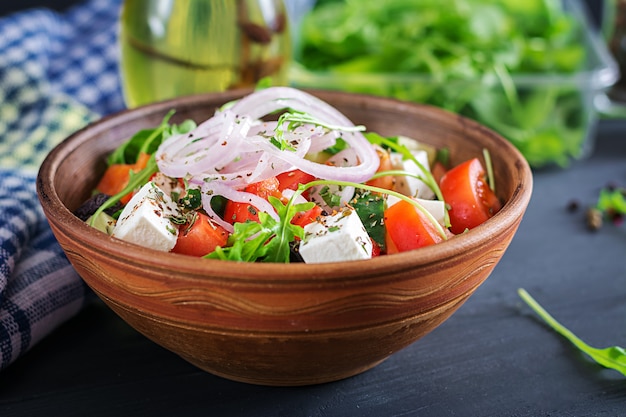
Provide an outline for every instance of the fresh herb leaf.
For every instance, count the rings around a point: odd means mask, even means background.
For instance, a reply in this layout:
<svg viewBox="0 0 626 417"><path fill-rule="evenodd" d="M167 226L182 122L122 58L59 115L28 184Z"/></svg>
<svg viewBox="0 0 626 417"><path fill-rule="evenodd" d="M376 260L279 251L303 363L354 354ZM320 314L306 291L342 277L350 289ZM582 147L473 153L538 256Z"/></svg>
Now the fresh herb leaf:
<svg viewBox="0 0 626 417"><path fill-rule="evenodd" d="M328 207L339 207L341 204L341 194L340 196L341 187L331 187L326 184L319 190L319 195Z"/></svg>
<svg viewBox="0 0 626 417"><path fill-rule="evenodd" d="M483 155L485 162L485 168L486 166L488 184L491 190L495 193L496 192L495 177L490 153L486 148L484 149L483 150Z"/></svg>
<svg viewBox="0 0 626 417"><path fill-rule="evenodd" d="M229 237L226 247L216 247L216 249L205 257L211 259L216 259L247 262L254 262L265 257L268 249L266 244L273 234L272 228L275 220L266 213L262 212L259 215L259 222L248 221L235 223L233 232Z"/></svg>
<svg viewBox="0 0 626 417"><path fill-rule="evenodd" d="M161 138L164 131L173 112L171 110L164 118L158 127L150 129L143 129L138 131L128 140L121 145L110 154L107 160L108 165L117 164L131 164L136 162L141 152L151 154L161 142L156 140Z"/></svg>
<svg viewBox="0 0 626 417"><path fill-rule="evenodd" d="M518 291L519 296L555 331L564 337L582 352L586 354L599 364L607 368L613 369L626 376L626 349L616 346L600 349L592 347L587 344L575 335L555 319L526 291L520 288Z"/></svg>
<svg viewBox="0 0 626 417"><path fill-rule="evenodd" d="M600 192L597 203L596 208L609 217L612 218L616 216L622 216L626 215L626 189L620 188L611 188L605 187L600 190Z"/></svg>
<svg viewBox="0 0 626 417"><path fill-rule="evenodd" d="M322 127L330 131L356 132L361 131L365 131L365 126L361 125L353 126L343 126L330 124L321 120L306 112L294 110L293 109L282 114L279 118L278 125L280 126L276 129L282 129L282 124L287 123L288 127L287 130L292 131L296 128L305 124L310 124Z"/></svg>
<svg viewBox="0 0 626 417"><path fill-rule="evenodd" d="M248 262L268 262L289 263L291 250L290 245L298 236L301 240L304 236L304 228L290 223L297 212L309 210L315 203L292 204L292 198L286 206L278 199L271 196L268 199L275 209L279 217L278 221L265 212L258 212L259 222L248 221L244 223L234 223L234 231L229 237L226 247L217 247L214 252L208 254L206 258Z"/></svg>
<svg viewBox="0 0 626 417"><path fill-rule="evenodd" d="M368 234L379 246L383 251L385 248L385 233L384 218L385 198L380 194L369 191L370 190L357 189L355 197L350 202L350 206L352 206L363 224Z"/></svg>
<svg viewBox="0 0 626 417"><path fill-rule="evenodd" d="M187 188L184 196L178 200L178 205L188 211L198 210L198 209L202 208L202 199L201 190L197 188Z"/></svg>
<svg viewBox="0 0 626 417"><path fill-rule="evenodd" d="M293 204L293 198L285 205L277 198L270 196L268 200L276 210L279 217L280 221L275 224L273 229L274 235L272 239L267 243L268 251L264 259L265 262L281 262L285 263L289 262L290 256L290 243L294 241L296 237L300 239L304 239L304 229L300 226L292 224L291 221L297 212L306 211L310 209L315 205L312 202Z"/></svg>
<svg viewBox="0 0 626 417"><path fill-rule="evenodd" d="M112 233L115 223L115 219L111 216L105 212L99 212L95 214L88 219L89 224L93 227L109 235Z"/></svg>
<svg viewBox="0 0 626 417"><path fill-rule="evenodd" d="M106 200L95 212L90 221L90 225L94 226L95 219L108 208L111 207L121 200L122 197L147 183L151 176L159 170L153 153L148 161L146 167L140 171L136 173L133 170L129 171L130 177L128 184L124 188L123 190Z"/></svg>
<svg viewBox="0 0 626 417"><path fill-rule="evenodd" d="M441 148L437 149L435 160L436 161L442 164L446 168L450 166L450 153L449 149L444 147L445 148Z"/></svg>
<svg viewBox="0 0 626 417"><path fill-rule="evenodd" d="M346 132L351 132L364 131L365 127L361 125L357 126L341 126L329 124L315 117L308 113L291 109L288 109L280 115L278 119L274 137L270 138L270 142L275 146L281 150L295 150L294 146L285 138L285 133L292 132L299 127L308 124L322 127L330 131L335 130Z"/></svg>
<svg viewBox="0 0 626 417"><path fill-rule="evenodd" d="M295 147L286 140L285 140L283 136L278 134L274 137L269 138L270 143L283 152L284 150L295 151Z"/></svg>
<svg viewBox="0 0 626 417"><path fill-rule="evenodd" d="M255 86L255 91L259 91L273 86L272 77L267 76L262 78L258 80Z"/></svg>
<svg viewBox="0 0 626 417"><path fill-rule="evenodd" d="M158 127L150 129L144 129L137 132L129 139L112 152L107 159L108 165L117 164L132 164L136 163L141 153L150 154L154 153L162 141L175 134L189 132L197 126L193 120L187 119L177 126L176 124L170 125L169 121L175 111L171 110L164 117Z"/></svg>

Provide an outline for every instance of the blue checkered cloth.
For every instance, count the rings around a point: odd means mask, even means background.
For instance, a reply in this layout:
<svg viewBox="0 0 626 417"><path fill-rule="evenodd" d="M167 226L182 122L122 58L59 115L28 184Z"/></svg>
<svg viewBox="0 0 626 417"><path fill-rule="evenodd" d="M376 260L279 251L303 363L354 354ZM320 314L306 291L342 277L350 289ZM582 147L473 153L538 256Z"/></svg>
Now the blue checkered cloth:
<svg viewBox="0 0 626 417"><path fill-rule="evenodd" d="M117 41L120 0L87 0L63 13L38 8L12 14L0 20L0 370L4 369L62 323L75 315L92 299L93 295L69 263L51 232L36 196L35 181L37 170L48 152L63 139L91 121L124 108L117 67L118 57Z"/></svg>

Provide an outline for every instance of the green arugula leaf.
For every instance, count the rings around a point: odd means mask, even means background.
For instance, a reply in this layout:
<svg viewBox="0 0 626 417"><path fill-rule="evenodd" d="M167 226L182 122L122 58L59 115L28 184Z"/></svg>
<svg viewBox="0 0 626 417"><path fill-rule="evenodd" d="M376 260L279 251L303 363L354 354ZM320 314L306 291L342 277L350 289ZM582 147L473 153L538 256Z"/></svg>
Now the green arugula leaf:
<svg viewBox="0 0 626 417"><path fill-rule="evenodd" d="M288 150L295 151L294 146L285 139L285 132L292 132L297 128L306 124L311 124L322 127L330 131L333 130L337 130L345 132L351 132L364 131L365 127L361 125L355 126L341 126L329 124L320 120L308 113L291 109L289 109L281 114L278 119L274 137L270 138L270 142L275 146L281 150ZM342 141L344 145L345 147L345 141Z"/></svg>
<svg viewBox="0 0 626 417"><path fill-rule="evenodd" d="M150 129L143 129L138 131L128 140L121 145L110 154L107 160L108 165L117 164L131 164L136 162L141 152L148 153L152 153L161 142L156 140L161 138L163 132L167 126L169 119L173 113L171 110L164 118L158 127Z"/></svg>
<svg viewBox="0 0 626 417"><path fill-rule="evenodd" d="M139 130L129 139L113 151L106 160L109 165L116 164L132 164L137 162L138 158L141 153L151 154L154 153L162 141L175 134L184 133L191 131L196 127L196 123L192 120L188 119L177 125L170 125L169 121L175 110L170 110L164 117L160 124L156 128Z"/></svg>
<svg viewBox="0 0 626 417"><path fill-rule="evenodd" d="M229 237L226 247L217 247L214 252L208 254L205 258L247 262L267 262L290 263L290 245L298 236L301 240L304 236L304 230L301 226L290 224L296 213L311 209L315 203L292 204L293 199L286 205L276 198L271 196L267 199L276 210L279 218L279 222L265 212L259 212L259 222L234 223L234 231Z"/></svg>
<svg viewBox="0 0 626 417"><path fill-rule="evenodd" d="M609 216L626 215L626 190L622 188L601 188L596 207L597 209Z"/></svg>
<svg viewBox="0 0 626 417"><path fill-rule="evenodd" d="M108 208L116 204L122 197L147 183L151 176L159 170L153 153L148 161L146 167L140 171L136 173L131 170L130 175L129 182L123 190L113 196L109 197L96 211L91 217L89 222L90 226L94 227L96 219Z"/></svg>
<svg viewBox="0 0 626 417"><path fill-rule="evenodd" d="M450 165L450 153L449 149L444 147L444 148L437 149L435 160L437 162L441 163L444 167L448 168Z"/></svg>
<svg viewBox="0 0 626 417"><path fill-rule="evenodd" d="M526 291L520 288L518 294L550 327L569 341L582 352L586 354L599 364L607 368L613 369L626 376L626 349L618 346L609 347L602 349L591 347L579 338L555 319Z"/></svg>
<svg viewBox="0 0 626 417"><path fill-rule="evenodd" d="M280 221L275 223L273 229L273 238L267 243L268 251L264 259L265 262L277 262L288 263L290 258L290 243L294 241L296 237L304 239L304 229L300 226L291 224L291 221L297 212L310 210L315 204L311 202L295 204L292 204L293 198L285 205L277 198L271 196L267 199L277 211Z"/></svg>
<svg viewBox="0 0 626 417"><path fill-rule="evenodd" d="M229 236L226 248L218 247L212 252L204 257L210 259L216 259L247 262L254 262L264 257L267 252L267 248L266 244L272 235L272 223L276 221L265 213L261 212L259 215L259 222L245 221L247 222L239 222L234 224L234 232Z"/></svg>

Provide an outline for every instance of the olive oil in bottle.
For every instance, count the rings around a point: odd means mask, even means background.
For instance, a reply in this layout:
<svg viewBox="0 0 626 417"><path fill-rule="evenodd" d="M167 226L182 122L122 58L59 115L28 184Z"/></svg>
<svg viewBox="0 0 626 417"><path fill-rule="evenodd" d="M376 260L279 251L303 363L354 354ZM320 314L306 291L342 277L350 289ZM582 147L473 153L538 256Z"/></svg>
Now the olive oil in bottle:
<svg viewBox="0 0 626 417"><path fill-rule="evenodd" d="M215 92L244 87L252 87L261 79L269 77L273 86L287 84L287 73L291 52L290 36L283 0L126 0L121 11L120 42L121 59L120 66L125 102L130 108L149 103L180 96L209 92Z"/></svg>

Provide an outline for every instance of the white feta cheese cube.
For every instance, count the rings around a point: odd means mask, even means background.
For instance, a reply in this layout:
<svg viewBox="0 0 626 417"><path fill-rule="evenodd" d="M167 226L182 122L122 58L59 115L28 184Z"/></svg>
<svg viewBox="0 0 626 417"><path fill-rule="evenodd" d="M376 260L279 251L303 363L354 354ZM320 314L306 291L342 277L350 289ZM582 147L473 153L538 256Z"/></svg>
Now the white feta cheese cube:
<svg viewBox="0 0 626 417"><path fill-rule="evenodd" d="M129 242L160 251L169 251L175 246L178 235L178 229L169 218L178 214L175 204L167 194L151 181L140 189L131 199L125 207L120 215L113 231L112 236Z"/></svg>
<svg viewBox="0 0 626 417"><path fill-rule="evenodd" d="M411 197L418 197L424 199L434 199L434 193L423 181L413 176L396 176L396 182L394 187L395 191ZM424 175L419 166L411 159L403 159L403 155L399 153L391 152L390 157L393 169L406 171L423 177ZM411 152L417 161L428 171L430 171L430 166L427 152L422 150Z"/></svg>
<svg viewBox="0 0 626 417"><path fill-rule="evenodd" d="M327 184L329 185L317 186L311 187L309 196L310 200L314 202L321 207L324 211L329 212L339 210L355 197L355 188L352 186L341 186L333 184Z"/></svg>
<svg viewBox="0 0 626 417"><path fill-rule="evenodd" d="M305 238L300 242L299 249L300 254L306 263L319 263L367 259L371 258L373 245L371 240L363 224L355 211L351 209L345 209L330 216L326 216L320 221L311 223L305 226Z"/></svg>
<svg viewBox="0 0 626 417"><path fill-rule="evenodd" d="M414 138L404 136L400 135L397 140L399 145L406 147L409 151L413 152L419 150L427 152L429 162L432 164L437 156L437 148L433 146L420 141Z"/></svg>
<svg viewBox="0 0 626 417"><path fill-rule="evenodd" d="M310 200L321 206L324 211L329 212L340 209L346 205L354 196L355 192L355 188L351 186L341 186L332 184L321 186L310 188ZM356 153L351 149L347 149L339 152L327 159L326 163L330 165L344 167L358 165L358 159Z"/></svg>
<svg viewBox="0 0 626 417"><path fill-rule="evenodd" d="M185 189L176 178L169 177L164 174L158 171L150 180L157 186L166 194L172 198L178 197L184 193Z"/></svg>
<svg viewBox="0 0 626 417"><path fill-rule="evenodd" d="M403 146L412 152L420 150L420 143L416 140L415 139L400 135L397 139L397 143L402 146Z"/></svg>
<svg viewBox="0 0 626 417"><path fill-rule="evenodd" d="M432 215L440 225L445 226L445 205L443 201L437 200L427 200L425 199L413 198ZM400 200L399 198L391 195L389 195L387 199L387 207L389 207L396 203Z"/></svg>

